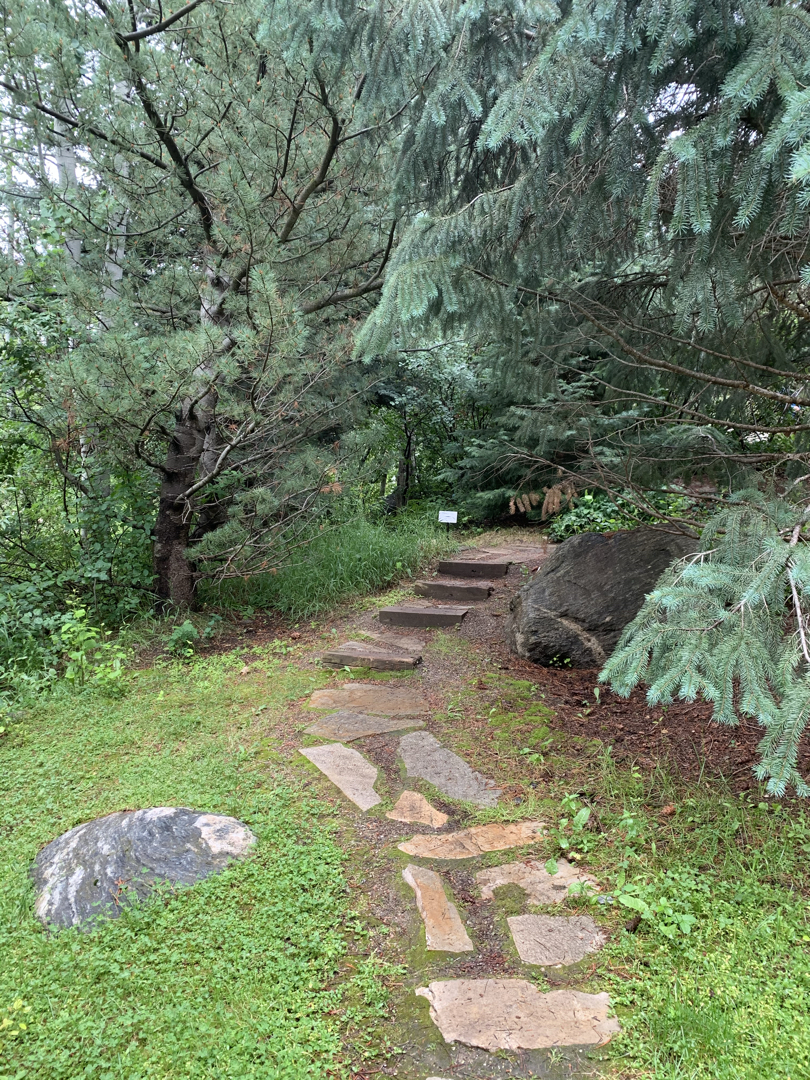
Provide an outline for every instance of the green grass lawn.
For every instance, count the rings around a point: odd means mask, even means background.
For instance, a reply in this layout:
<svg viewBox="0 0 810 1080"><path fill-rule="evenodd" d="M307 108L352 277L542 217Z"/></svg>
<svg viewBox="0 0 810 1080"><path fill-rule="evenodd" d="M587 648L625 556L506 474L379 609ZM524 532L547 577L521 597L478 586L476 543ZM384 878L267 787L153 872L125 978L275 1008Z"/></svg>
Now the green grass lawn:
<svg viewBox="0 0 810 1080"><path fill-rule="evenodd" d="M349 907L338 828L342 815L307 785L308 770L285 763L273 734L287 706L329 678L297 664L296 653L270 646L257 653L242 676L243 653L166 664L131 675L126 695L117 699L67 692L42 699L0 741L0 1080L242 1078L291 1080L348 1076L361 1056L384 1052L386 963L372 956L364 923ZM583 739L564 750L549 710L528 683L491 675L500 704L477 719L477 727L456 727L465 695L439 716L450 744L469 755L473 737L499 761L527 786L524 801L476 812L476 819L536 818L550 824L542 858L577 857L600 882L601 893L568 900L566 909L592 912L613 934L577 986L610 992L624 1031L591 1059L595 1075L640 1080L803 1080L810 1075L810 1026L806 1021L810 979L810 823L803 806L732 794L716 781L687 785L665 772L616 765L600 743ZM233 815L251 826L259 840L255 856L187 890L170 891L88 932L46 933L34 918L29 868L38 848L74 825L115 810L168 804ZM544 971L527 974L548 989ZM531 788L532 769L548 777Z"/></svg>
<svg viewBox="0 0 810 1080"><path fill-rule="evenodd" d="M358 928L349 912L333 817L277 762L264 734L287 701L303 695L320 678L270 656L251 666L251 678L235 678L236 657L222 657L138 673L128 694L117 701L81 694L43 702L0 745L0 1076L4 1078L124 1078L227 1077L296 1078L342 1076L342 1040L348 1024L380 1012L384 995L372 964L356 958L341 978L342 961ZM86 933L71 930L48 935L33 917L28 869L39 847L76 824L115 810L171 804L233 815L248 823L259 839L255 856L190 889L170 892Z"/></svg>

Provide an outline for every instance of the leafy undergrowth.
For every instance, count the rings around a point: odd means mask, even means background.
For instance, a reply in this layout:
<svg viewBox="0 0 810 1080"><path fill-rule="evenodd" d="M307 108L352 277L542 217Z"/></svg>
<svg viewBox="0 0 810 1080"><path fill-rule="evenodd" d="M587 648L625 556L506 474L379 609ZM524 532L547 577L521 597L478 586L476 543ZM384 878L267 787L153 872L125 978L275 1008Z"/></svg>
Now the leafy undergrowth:
<svg viewBox="0 0 810 1080"><path fill-rule="evenodd" d="M226 1078L257 1077L282 1080L343 1075L346 1029L360 1027L383 1010L385 994L373 957L345 959L350 949L362 953L362 930L347 908L341 851L334 836L334 811L315 800L278 763L266 733L284 705L317 684L319 676L268 656L256 658L249 679L237 675L242 660L232 655L139 673L128 696L112 702L85 693L43 703L0 744L2 854L0 858L0 1077L7 1078ZM255 856L189 889L168 892L88 932L45 933L32 915L33 893L26 872L39 846L76 824L116 809L174 804L233 815L248 823L259 839Z"/></svg>
<svg viewBox="0 0 810 1080"><path fill-rule="evenodd" d="M630 770L619 772L606 768L614 810L602 815L607 834L596 870L606 887L602 900L590 898L591 905L605 909L612 899L618 931L605 953L605 976L625 1032L612 1048L612 1058L627 1069L627 1075L667 1080L795 1080L810 1075L810 1031L806 1022L806 1002L810 986L810 909L808 905L810 826L805 810L702 789L678 787L659 774L644 780Z"/></svg>

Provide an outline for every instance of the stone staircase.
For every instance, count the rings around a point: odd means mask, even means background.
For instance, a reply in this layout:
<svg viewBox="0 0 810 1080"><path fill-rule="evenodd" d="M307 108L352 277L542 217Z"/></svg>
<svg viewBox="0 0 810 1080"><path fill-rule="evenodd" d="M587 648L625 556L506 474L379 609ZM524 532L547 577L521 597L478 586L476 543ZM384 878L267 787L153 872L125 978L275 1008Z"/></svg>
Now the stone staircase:
<svg viewBox="0 0 810 1080"><path fill-rule="evenodd" d="M409 860L401 871L422 921L426 951L439 955L476 955L475 927L467 927L445 876L460 859L468 867L491 852L523 850L517 860L494 866L485 865L473 875L480 903L493 902L497 887L515 884L524 891L527 905L557 905L565 900L573 883L599 888L595 880L561 858L551 867L525 854L547 831L543 823L534 821L499 822L459 829L420 792L408 786L423 780L444 798L495 808L502 794L493 781L479 773L426 729L427 703L416 688L404 685L346 683L338 689L314 692L309 707L333 711L308 726L305 733L331 741L300 750L364 814L383 801L375 789L378 768L359 750L345 744L384 733L394 733L403 789L385 818L424 829L394 846ZM571 989L542 990L527 978L500 978L494 971L489 978L441 978L414 990L429 1002L430 1016L446 1046L461 1044L481 1052L540 1050L555 1047L591 1048L606 1043L619 1028L606 993L590 994ZM574 965L602 948L607 935L590 916L522 913L505 920L514 948L526 971ZM383 610L422 620L393 625L426 626L457 624L469 609L460 607L403 605ZM446 564L455 578L441 584L452 589L465 586L469 577L508 573L508 562L470 558ZM326 655L374 658L385 652L402 667L404 653L388 641L377 648L350 642ZM408 658L411 668L422 659L413 649ZM471 585L485 592L481 600L489 598L491 585Z"/></svg>
<svg viewBox="0 0 810 1080"><path fill-rule="evenodd" d="M471 584L462 580L453 579L439 580L417 581L414 586L414 591L417 595L433 599L446 600L460 600L470 602L487 600L493 591L493 586L489 584Z"/></svg>
<svg viewBox="0 0 810 1080"><path fill-rule="evenodd" d="M464 600L466 605L419 602L394 605L379 609L378 618L383 625L413 628L442 628L459 626L470 610L469 604L489 599L494 590L491 581L506 576L511 564L510 560L483 553L465 558L440 562L436 577L414 583L415 595L431 600ZM398 671L415 667L422 659L417 643L409 647L384 640L375 645L351 640L324 652L321 658L326 666ZM472 583L469 578L479 579Z"/></svg>

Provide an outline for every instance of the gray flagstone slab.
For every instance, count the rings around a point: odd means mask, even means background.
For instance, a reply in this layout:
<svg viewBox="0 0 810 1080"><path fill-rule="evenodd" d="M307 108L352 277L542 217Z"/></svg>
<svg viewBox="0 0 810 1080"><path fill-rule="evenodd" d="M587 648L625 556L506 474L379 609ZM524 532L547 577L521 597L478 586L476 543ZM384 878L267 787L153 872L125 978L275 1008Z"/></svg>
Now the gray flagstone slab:
<svg viewBox="0 0 810 1080"><path fill-rule="evenodd" d="M401 738L399 744L399 754L406 767L408 776L423 779L451 798L473 802L485 806L495 806L501 793L495 786L493 781L474 771L462 758L443 746L434 736L427 732L415 732Z"/></svg>
<svg viewBox="0 0 810 1080"><path fill-rule="evenodd" d="M566 917L529 914L509 917L507 921L520 958L524 963L548 966L569 965L580 962L586 955L601 950L607 937L590 916L580 916Z"/></svg>
<svg viewBox="0 0 810 1080"><path fill-rule="evenodd" d="M310 708L337 710L345 709L352 711L382 715L414 716L428 713L428 705L424 697L418 690L379 683L345 683L340 687L315 691L309 701Z"/></svg>
<svg viewBox="0 0 810 1080"><path fill-rule="evenodd" d="M413 718L376 716L344 710L340 710L317 720L305 729L306 734L321 738L342 742L350 742L357 739L377 734L424 726L423 721Z"/></svg>

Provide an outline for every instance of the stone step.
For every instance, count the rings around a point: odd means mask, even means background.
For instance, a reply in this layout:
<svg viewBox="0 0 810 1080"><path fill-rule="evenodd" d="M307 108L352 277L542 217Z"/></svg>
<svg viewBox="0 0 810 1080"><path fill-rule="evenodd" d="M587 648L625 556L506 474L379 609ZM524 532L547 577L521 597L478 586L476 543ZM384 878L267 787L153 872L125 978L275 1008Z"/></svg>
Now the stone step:
<svg viewBox="0 0 810 1080"><path fill-rule="evenodd" d="M472 858L493 851L525 846L536 842L545 835L545 826L541 822L526 821L515 823L496 823L474 826L457 832L437 835L417 834L410 840L398 845L398 849L413 857L452 860Z"/></svg>
<svg viewBox="0 0 810 1080"><path fill-rule="evenodd" d="M508 917L507 922L520 959L526 964L546 966L568 966L579 962L589 954L599 951L608 938L589 915L567 917L529 914Z"/></svg>
<svg viewBox="0 0 810 1080"><path fill-rule="evenodd" d="M450 600L479 601L488 599L493 591L493 586L486 584L471 584L461 581L427 580L429 581L417 581L414 586L414 591L417 595L435 599Z"/></svg>
<svg viewBox="0 0 810 1080"><path fill-rule="evenodd" d="M358 713L347 710L340 710L315 721L305 729L305 734L324 739L344 743L371 736L411 728L420 728L424 726L424 722L418 719L398 716L377 716Z"/></svg>
<svg viewBox="0 0 810 1080"><path fill-rule="evenodd" d="M547 905L562 903L568 897L570 887L575 884L579 886L587 885L596 890L597 880L562 858L555 860L556 868L553 874L547 869L547 865L536 860L508 863L482 870L475 875L483 900L493 900L494 890L500 886L514 884L523 889L530 904Z"/></svg>
<svg viewBox="0 0 810 1080"><path fill-rule="evenodd" d="M470 608L446 605L433 607L403 604L384 608L379 611L379 618L381 622L402 626L421 627L442 627L459 625Z"/></svg>
<svg viewBox="0 0 810 1080"><path fill-rule="evenodd" d="M525 979L488 979L434 981L414 992L429 1001L431 1018L447 1043L459 1042L490 1051L503 1050L537 1049L564 1046L602 1045L621 1029L618 1021L610 1015L610 999L607 993L590 994L574 990L557 990L545 993Z"/></svg>
<svg viewBox="0 0 810 1080"><path fill-rule="evenodd" d="M402 876L406 883L414 889L418 909L423 921L425 929L427 950L453 953L474 952L474 946L462 922L456 906L447 898L440 875L429 869L412 864L403 869Z"/></svg>
<svg viewBox="0 0 810 1080"><path fill-rule="evenodd" d="M343 684L340 688L330 688L314 691L308 703L309 707L314 709L343 710L390 716L416 716L429 712L427 701L419 691L409 687L392 686L380 683L375 684L351 682Z"/></svg>
<svg viewBox="0 0 810 1080"><path fill-rule="evenodd" d="M424 796L414 790L404 790L400 796L393 808L386 813L386 817L392 820L414 824L420 824L435 828L441 828L449 821L448 816L432 806Z"/></svg>
<svg viewBox="0 0 810 1080"><path fill-rule="evenodd" d="M439 573L460 577L486 578L490 579L505 576L508 572L512 560L479 560L463 559L461 560L452 560L440 561L438 567Z"/></svg>
<svg viewBox="0 0 810 1080"><path fill-rule="evenodd" d="M386 631L382 633L370 631L364 631L364 638L369 638L378 647L390 652L401 653L416 656L420 656L425 643L419 636L412 634L399 634Z"/></svg>
<svg viewBox="0 0 810 1080"><path fill-rule="evenodd" d="M404 653L391 651L368 643L349 641L322 654L321 659L326 665L336 667L366 667L374 670L389 671L410 670L422 661L421 655L409 655Z"/></svg>

